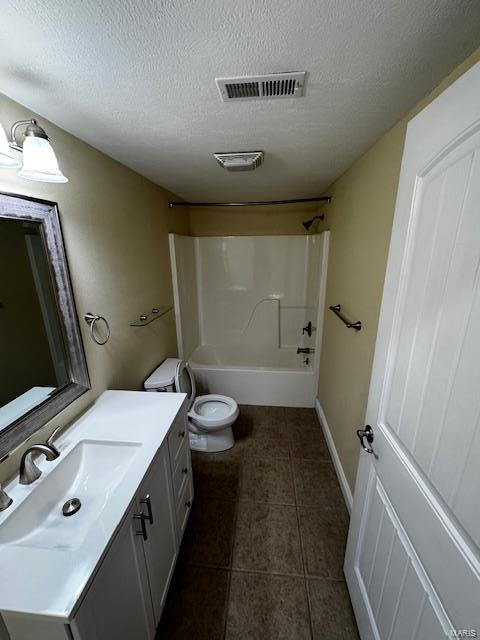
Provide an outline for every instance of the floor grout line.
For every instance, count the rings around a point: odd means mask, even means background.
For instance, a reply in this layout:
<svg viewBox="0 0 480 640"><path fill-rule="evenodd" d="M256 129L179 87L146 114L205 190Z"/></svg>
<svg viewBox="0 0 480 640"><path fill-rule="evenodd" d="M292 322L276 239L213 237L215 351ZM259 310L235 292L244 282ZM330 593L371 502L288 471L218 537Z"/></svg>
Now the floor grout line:
<svg viewBox="0 0 480 640"><path fill-rule="evenodd" d="M305 580L305 576L300 573L290 573L270 571L253 569L245 569L236 567L232 567L230 570L231 573L237 573L275 577L292 578L298 579Z"/></svg>
<svg viewBox="0 0 480 640"><path fill-rule="evenodd" d="M235 503L233 528L230 553L228 575L227 590L225 600L224 625L223 626L223 640L225 640L227 634L228 618L230 603L230 599L232 575L232 569L235 546L237 526L238 515L241 489L243 481L243 475L244 469L243 469L245 458L242 457L239 466L239 475ZM243 450L243 455L246 453Z"/></svg>
<svg viewBox="0 0 480 640"><path fill-rule="evenodd" d="M291 507L296 508L296 503L291 502L291 503L271 501L272 500L262 500L247 498L239 498L239 502L243 503L266 504L273 506L286 507Z"/></svg>
<svg viewBox="0 0 480 640"><path fill-rule="evenodd" d="M291 573L253 569L247 569L231 566L230 567L207 564L203 563L189 562L184 564L187 566L202 569L206 569L229 573L243 573L268 576L273 576L289 578L299 578L305 580L306 582L310 581L342 583L346 582L345 578L339 578L328 576L313 575L300 573Z"/></svg>
<svg viewBox="0 0 480 640"><path fill-rule="evenodd" d="M300 519L298 507L298 500L293 461L292 459L290 464L296 505L296 514L301 556L302 557L303 575L304 586L307 604L308 620L311 638L313 638L313 629L311 608L309 591L306 579L306 562L303 541L301 531Z"/></svg>
<svg viewBox="0 0 480 640"><path fill-rule="evenodd" d="M317 576L311 576L307 575L305 579L306 579L306 582L327 582L342 583L346 584L346 579L344 578L325 577Z"/></svg>
<svg viewBox="0 0 480 640"><path fill-rule="evenodd" d="M323 582L346 583L345 578L339 578L327 576L322 576L299 573L291 573L252 569L245 569L232 566L230 567L206 564L205 563L187 562L184 566L201 569L206 569L226 573L242 573L258 575L303 579L307 582Z"/></svg>
<svg viewBox="0 0 480 640"><path fill-rule="evenodd" d="M224 640L226 637L228 620L228 616L230 599L231 582L232 576L232 571L228 570L227 587L225 597L225 604L224 617L223 630L222 639Z"/></svg>

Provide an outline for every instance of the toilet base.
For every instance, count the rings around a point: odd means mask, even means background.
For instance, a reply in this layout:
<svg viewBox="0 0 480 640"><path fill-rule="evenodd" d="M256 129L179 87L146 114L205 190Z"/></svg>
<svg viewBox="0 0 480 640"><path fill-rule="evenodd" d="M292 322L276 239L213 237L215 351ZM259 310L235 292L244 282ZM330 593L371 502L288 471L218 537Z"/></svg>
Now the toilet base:
<svg viewBox="0 0 480 640"><path fill-rule="evenodd" d="M235 443L232 428L233 427L229 426L222 429L214 431L210 434L205 432L199 433L195 433L189 431L190 446L191 450L208 453L221 452L229 449L233 447Z"/></svg>

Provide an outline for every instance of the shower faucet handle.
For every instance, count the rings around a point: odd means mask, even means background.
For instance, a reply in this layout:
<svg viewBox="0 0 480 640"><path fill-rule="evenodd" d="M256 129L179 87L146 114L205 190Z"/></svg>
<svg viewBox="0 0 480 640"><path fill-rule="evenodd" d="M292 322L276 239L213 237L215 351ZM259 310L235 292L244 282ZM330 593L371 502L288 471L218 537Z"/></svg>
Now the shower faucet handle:
<svg viewBox="0 0 480 640"><path fill-rule="evenodd" d="M307 333L310 338L312 334L315 329L312 325L312 323L310 320L307 325L302 329L302 335L306 333Z"/></svg>

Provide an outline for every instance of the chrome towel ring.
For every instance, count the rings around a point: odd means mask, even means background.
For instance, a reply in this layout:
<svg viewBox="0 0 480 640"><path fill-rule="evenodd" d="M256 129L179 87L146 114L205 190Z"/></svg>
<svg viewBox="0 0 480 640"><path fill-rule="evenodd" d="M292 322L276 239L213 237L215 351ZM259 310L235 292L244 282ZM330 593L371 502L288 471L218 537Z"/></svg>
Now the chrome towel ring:
<svg viewBox="0 0 480 640"><path fill-rule="evenodd" d="M108 322L105 317L95 314L88 312L84 317L86 322L90 329L90 334L92 339L96 344L100 345L104 345L109 340L110 334L110 327ZM105 324L106 330L106 338L102 341L97 339L95 335L94 330L95 323L101 319Z"/></svg>

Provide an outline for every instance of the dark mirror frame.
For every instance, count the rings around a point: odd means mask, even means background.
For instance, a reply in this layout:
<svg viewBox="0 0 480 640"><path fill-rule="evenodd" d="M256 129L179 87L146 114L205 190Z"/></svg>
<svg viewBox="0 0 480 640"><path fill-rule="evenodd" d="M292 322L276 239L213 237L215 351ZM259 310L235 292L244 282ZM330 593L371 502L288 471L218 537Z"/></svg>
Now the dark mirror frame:
<svg viewBox="0 0 480 640"><path fill-rule="evenodd" d="M67 359L67 366L70 382L60 388L49 398L0 431L0 460L23 442L81 395L91 388L70 279L63 241L57 203L31 198L24 196L0 192L0 219L18 220L28 222L39 223L50 269Z"/></svg>

